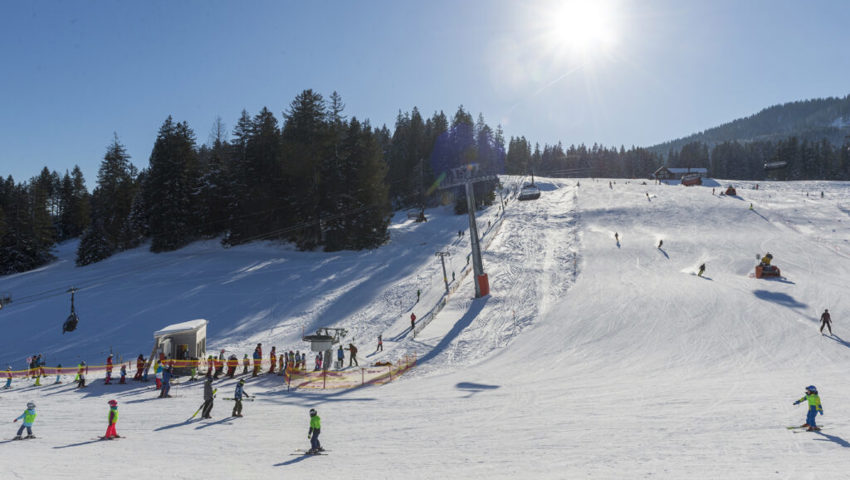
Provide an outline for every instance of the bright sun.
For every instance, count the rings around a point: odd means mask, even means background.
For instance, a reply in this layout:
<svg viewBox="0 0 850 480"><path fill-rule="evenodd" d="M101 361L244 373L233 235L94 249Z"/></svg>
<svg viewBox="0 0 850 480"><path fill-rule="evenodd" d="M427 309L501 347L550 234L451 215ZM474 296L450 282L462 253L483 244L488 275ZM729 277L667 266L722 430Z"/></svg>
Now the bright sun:
<svg viewBox="0 0 850 480"><path fill-rule="evenodd" d="M573 0L559 3L552 12L547 15L548 35L554 47L561 49L566 49L579 54L587 54L612 48L617 39L615 21L616 14L612 4L608 2L599 0Z"/></svg>

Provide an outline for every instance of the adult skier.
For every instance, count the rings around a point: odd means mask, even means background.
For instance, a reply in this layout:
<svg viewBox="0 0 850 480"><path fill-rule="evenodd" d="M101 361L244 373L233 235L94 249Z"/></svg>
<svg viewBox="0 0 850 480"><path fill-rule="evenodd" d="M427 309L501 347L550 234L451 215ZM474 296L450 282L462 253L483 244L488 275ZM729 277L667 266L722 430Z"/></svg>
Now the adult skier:
<svg viewBox="0 0 850 480"><path fill-rule="evenodd" d="M7 378L6 383L3 388L4 389L9 389L11 388L12 374L11 366L9 365L6 372Z"/></svg>
<svg viewBox="0 0 850 480"><path fill-rule="evenodd" d="M354 365L359 366L359 364L356 357L357 353L357 348L352 344L354 343L350 343L348 349L350 353L350 356L349 367L351 367L353 363Z"/></svg>
<svg viewBox="0 0 850 480"><path fill-rule="evenodd" d="M270 368L268 373L270 374L274 374L276 363L276 348L277 347L273 346L270 352L269 359L270 357Z"/></svg>
<svg viewBox="0 0 850 480"><path fill-rule="evenodd" d="M228 370L227 371L227 376L230 378L234 378L235 372L238 366L238 360L235 354L231 354L228 358L227 363Z"/></svg>
<svg viewBox="0 0 850 480"><path fill-rule="evenodd" d="M246 397L250 398L250 396L244 389L245 379L240 379L236 386L235 390L234 395L235 404L232 412L232 416L237 417L242 417L242 399L243 395Z"/></svg>
<svg viewBox="0 0 850 480"><path fill-rule="evenodd" d="M36 417L35 404L31 401L27 403L27 409L18 417L12 423L22 419L23 420L22 424L13 440L21 440L23 431L26 428L28 434L26 438L35 438L32 432L32 426Z"/></svg>
<svg viewBox="0 0 850 480"><path fill-rule="evenodd" d="M101 438L108 440L115 438L120 438L116 430L116 426L119 416L117 407L118 403L116 400L113 399L108 402L110 409L108 415L108 426L105 435Z"/></svg>
<svg viewBox="0 0 850 480"><path fill-rule="evenodd" d="M253 353L253 364L254 366L252 376L255 377L258 375L261 370L262 354L262 350L261 343L258 343Z"/></svg>
<svg viewBox="0 0 850 480"><path fill-rule="evenodd" d="M206 418L207 419L211 418L210 414L213 407L214 395L213 397L212 379L211 377L207 377L204 384L204 402L202 414L202 418Z"/></svg>
<svg viewBox="0 0 850 480"><path fill-rule="evenodd" d="M136 380L141 380L142 374L144 370L145 364L145 360L142 354L140 354L137 359L137 369L133 379Z"/></svg>
<svg viewBox="0 0 850 480"><path fill-rule="evenodd" d="M376 353L379 351L383 351L383 345L382 338L382 334L379 334L378 339L377 347L376 349Z"/></svg>
<svg viewBox="0 0 850 480"><path fill-rule="evenodd" d="M315 409L310 409L309 413L310 417L310 427L308 433L308 438L311 443L311 449L306 453L311 454L316 454L324 450L321 445L318 439L321 427L321 421Z"/></svg>
<svg viewBox="0 0 850 480"><path fill-rule="evenodd" d="M701 278L706 268L705 263L704 263L699 266L699 270L698 275Z"/></svg>
<svg viewBox="0 0 850 480"><path fill-rule="evenodd" d="M169 394L170 388L170 384L173 374L173 370L170 364L162 370L162 388L160 393L159 398L172 398Z"/></svg>
<svg viewBox="0 0 850 480"><path fill-rule="evenodd" d="M823 415L823 410L816 386L811 385L806 388L804 397L794 402L795 406L807 400L809 408L806 419L806 423L801 426L801 428L805 428L809 431L816 431L820 430L815 421L816 414Z"/></svg>
<svg viewBox="0 0 850 480"><path fill-rule="evenodd" d="M340 344L337 351L338 363L338 369L342 369L343 368L344 360L344 349L342 344L340 342Z"/></svg>
<svg viewBox="0 0 850 480"><path fill-rule="evenodd" d="M825 309L821 317L821 320L820 333L823 334L823 330L825 326L827 327L830 335L832 335L831 328L831 318L827 308Z"/></svg>

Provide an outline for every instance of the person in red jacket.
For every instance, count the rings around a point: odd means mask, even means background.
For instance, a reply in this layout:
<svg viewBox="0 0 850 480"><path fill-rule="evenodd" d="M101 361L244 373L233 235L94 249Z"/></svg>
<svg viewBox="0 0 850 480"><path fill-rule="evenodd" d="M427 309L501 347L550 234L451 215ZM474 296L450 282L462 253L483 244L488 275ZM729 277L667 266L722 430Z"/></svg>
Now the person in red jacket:
<svg viewBox="0 0 850 480"><path fill-rule="evenodd" d="M145 360L142 354L140 354L137 359L137 369L136 374L135 374L133 379L136 380L141 380L145 365Z"/></svg>

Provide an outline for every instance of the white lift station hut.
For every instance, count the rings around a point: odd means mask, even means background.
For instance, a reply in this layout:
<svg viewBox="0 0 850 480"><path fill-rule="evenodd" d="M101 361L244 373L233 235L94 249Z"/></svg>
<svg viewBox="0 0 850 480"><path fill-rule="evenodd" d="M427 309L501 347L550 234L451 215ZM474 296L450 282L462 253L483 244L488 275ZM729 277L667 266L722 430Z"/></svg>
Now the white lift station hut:
<svg viewBox="0 0 850 480"><path fill-rule="evenodd" d="M199 359L204 357L206 352L206 330L208 322L206 319L196 319L190 321L169 325L154 333L155 342L154 347L154 354L162 353L166 358L180 360Z"/></svg>

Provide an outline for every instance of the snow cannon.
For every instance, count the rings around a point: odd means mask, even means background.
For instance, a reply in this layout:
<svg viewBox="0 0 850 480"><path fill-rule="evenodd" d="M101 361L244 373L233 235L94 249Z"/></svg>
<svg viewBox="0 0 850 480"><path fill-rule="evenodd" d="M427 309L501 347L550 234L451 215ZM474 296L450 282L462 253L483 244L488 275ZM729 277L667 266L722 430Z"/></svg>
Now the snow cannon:
<svg viewBox="0 0 850 480"><path fill-rule="evenodd" d="M768 253L761 259L761 262L756 266L755 270L755 274L756 278L773 277L778 277L782 275L779 268L770 264L773 258L772 254Z"/></svg>
<svg viewBox="0 0 850 480"><path fill-rule="evenodd" d="M736 190L733 186L729 185L725 191L725 195L732 196L736 196L737 194Z"/></svg>

